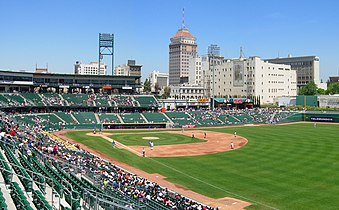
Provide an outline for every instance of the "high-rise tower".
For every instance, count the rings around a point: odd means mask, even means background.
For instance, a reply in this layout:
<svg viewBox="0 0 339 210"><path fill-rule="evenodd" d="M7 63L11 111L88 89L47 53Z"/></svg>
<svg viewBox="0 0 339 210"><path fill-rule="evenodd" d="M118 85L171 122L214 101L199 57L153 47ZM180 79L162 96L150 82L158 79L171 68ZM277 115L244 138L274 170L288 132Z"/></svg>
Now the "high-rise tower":
<svg viewBox="0 0 339 210"><path fill-rule="evenodd" d="M170 39L171 43L169 45L169 85L174 85L186 83L188 82L189 72L189 57L196 56L197 52L197 48L196 39L189 31L184 24L184 14L183 16L182 27L178 30L176 34Z"/></svg>

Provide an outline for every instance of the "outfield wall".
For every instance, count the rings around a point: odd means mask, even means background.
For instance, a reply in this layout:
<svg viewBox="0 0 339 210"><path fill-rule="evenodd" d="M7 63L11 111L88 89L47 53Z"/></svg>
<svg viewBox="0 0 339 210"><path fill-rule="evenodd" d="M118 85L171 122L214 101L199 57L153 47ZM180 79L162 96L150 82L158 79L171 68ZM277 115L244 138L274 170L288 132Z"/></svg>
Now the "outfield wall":
<svg viewBox="0 0 339 210"><path fill-rule="evenodd" d="M280 121L279 123L285 123L294 122L303 121L320 122L339 123L339 113L337 112L323 113L325 112L307 112L305 113L297 113L288 117L287 118Z"/></svg>

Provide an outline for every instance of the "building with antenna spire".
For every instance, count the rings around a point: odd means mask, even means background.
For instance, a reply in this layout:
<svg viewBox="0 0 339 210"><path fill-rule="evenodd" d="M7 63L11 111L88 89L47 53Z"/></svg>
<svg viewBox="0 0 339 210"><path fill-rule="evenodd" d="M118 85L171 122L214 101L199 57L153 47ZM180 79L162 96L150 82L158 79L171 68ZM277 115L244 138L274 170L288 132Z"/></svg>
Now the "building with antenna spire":
<svg viewBox="0 0 339 210"><path fill-rule="evenodd" d="M176 33L170 40L171 42L169 45L169 85L177 85L181 84L188 83L189 79L189 58L193 56L194 58L197 54L197 48L196 39L185 26L184 13L183 9L183 14L182 25Z"/></svg>

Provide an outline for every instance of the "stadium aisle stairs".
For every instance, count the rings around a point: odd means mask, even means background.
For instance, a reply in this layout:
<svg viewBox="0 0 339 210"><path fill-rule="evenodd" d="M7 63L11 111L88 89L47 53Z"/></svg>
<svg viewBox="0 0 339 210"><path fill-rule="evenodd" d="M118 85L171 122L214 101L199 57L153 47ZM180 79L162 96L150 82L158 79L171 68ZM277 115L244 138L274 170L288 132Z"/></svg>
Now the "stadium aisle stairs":
<svg viewBox="0 0 339 210"><path fill-rule="evenodd" d="M44 101L41 95L42 94L37 94L40 98L42 103L46 106L47 106L46 102Z"/></svg>
<svg viewBox="0 0 339 210"><path fill-rule="evenodd" d="M20 94L18 96L22 98L25 102L27 102L29 101Z"/></svg>
<svg viewBox="0 0 339 210"><path fill-rule="evenodd" d="M74 121L75 122L78 124L79 124L79 122L74 116L71 112L70 115Z"/></svg>
<svg viewBox="0 0 339 210"><path fill-rule="evenodd" d="M96 119L96 123L99 124L101 123L100 119L97 113L94 113L95 119Z"/></svg>
<svg viewBox="0 0 339 210"><path fill-rule="evenodd" d="M111 103L111 107L118 107L117 103L113 100L109 99L112 100L108 102Z"/></svg>
<svg viewBox="0 0 339 210"><path fill-rule="evenodd" d="M200 125L202 124L192 116L189 112L184 112L191 118L189 119L193 119L194 122Z"/></svg>
<svg viewBox="0 0 339 210"><path fill-rule="evenodd" d="M144 120L146 123L150 123L149 122L146 118L141 112L140 115ZM140 104L139 105L140 107Z"/></svg>
<svg viewBox="0 0 339 210"><path fill-rule="evenodd" d="M46 208L50 208L54 205L58 210L59 208L59 203L65 207L69 207L69 206L63 197L59 199L59 195L55 192L53 193L52 186L47 186L45 189L45 194L43 194L38 186L33 180L32 184L32 192L26 192L24 187L21 181L18 176L14 173L14 170L12 170L13 174L12 182L16 182L24 193L28 202L30 203L30 205L33 209L37 209L34 203L34 199L40 203L40 204L45 202L51 205L48 207L46 203ZM0 151L3 157L10 167L11 167L6 156L4 151L1 148ZM13 152L14 157L18 160L20 159L17 154ZM26 171L28 173L30 173L25 166L21 165ZM12 204L15 206L14 202L12 200ZM10 209L15 209L15 207L13 208L7 208ZM9 198L10 194L8 193ZM1 184L4 182L0 182ZM1 185L1 189L3 188ZM6 188L7 189L5 185L4 188ZM8 192L10 192L9 188ZM0 181L2 181L1 178ZM19 162L22 164L20 161ZM53 198L52 197L53 194Z"/></svg>
<svg viewBox="0 0 339 210"><path fill-rule="evenodd" d="M168 121L172 124L174 124L174 123L166 114L162 113Z"/></svg>
<svg viewBox="0 0 339 210"><path fill-rule="evenodd" d="M55 114L54 114L61 122L66 123L61 117Z"/></svg>
<svg viewBox="0 0 339 210"><path fill-rule="evenodd" d="M7 204L7 209L15 209L15 206L13 201L10 195L10 191L6 185L5 182L4 178L1 172L0 175L0 188L4 198L5 198L6 206ZM7 160L5 156L4 152L1 148L0 151L0 152L6 161L7 163Z"/></svg>
<svg viewBox="0 0 339 210"><path fill-rule="evenodd" d="M56 178L55 174L52 173L47 166L44 166L36 159L35 158L33 162L37 164L37 165L34 166L41 169L46 172L45 173L44 176L51 178L51 180L55 180L55 184L56 182L60 187L61 185L61 180ZM64 195L61 199L60 197L60 205L64 207L70 208L70 204L66 201L66 197ZM53 202L56 207L60 206L59 205L59 195L55 192L55 188L54 191L54 193ZM46 197L50 200L47 201L51 201L52 199L51 194L51 190L49 195L48 193L48 198L46 193ZM53 187L49 184L48 184L51 189ZM46 174L47 172L48 174L48 175Z"/></svg>
<svg viewBox="0 0 339 210"><path fill-rule="evenodd" d="M138 101L133 97L135 96L131 96L131 99L135 102L137 107L140 107L141 106L139 102L140 101ZM146 119L144 120L147 122L148 122Z"/></svg>
<svg viewBox="0 0 339 210"><path fill-rule="evenodd" d="M62 94L58 94L61 99L65 102L68 107L69 105L68 101L63 98Z"/></svg>
<svg viewBox="0 0 339 210"><path fill-rule="evenodd" d="M29 202L30 206L35 210L37 210L37 209L33 203L32 199L33 199L31 191L30 193L26 192L25 189L17 175L15 173L13 169L12 169L13 175L12 182L17 182L26 197L28 202ZM8 195L5 197L6 199L6 203L8 207L8 209L16 209L16 208L14 204L13 199L12 199L10 195L10 189L7 187L2 188L2 183L5 184L3 183L5 182L1 182L1 190L6 189L7 191L4 195L4 197L6 193ZM4 152L1 148L0 150L6 162L9 163L9 162L5 154L5 150ZM12 205L15 207L13 208L9 208L10 205ZM8 164L11 169L12 167L10 166L12 165ZM34 190L38 189L36 185L35 187L37 188ZM7 198L8 197L10 197L11 199Z"/></svg>
<svg viewBox="0 0 339 210"><path fill-rule="evenodd" d="M121 123L124 123L123 119L121 118L120 114L117 114L117 116Z"/></svg>
<svg viewBox="0 0 339 210"><path fill-rule="evenodd" d="M270 119L270 122L273 122L273 120L275 116L275 115L278 113L274 112Z"/></svg>
<svg viewBox="0 0 339 210"><path fill-rule="evenodd" d="M231 117L233 118L239 122L240 122L242 121L235 116L233 114Z"/></svg>

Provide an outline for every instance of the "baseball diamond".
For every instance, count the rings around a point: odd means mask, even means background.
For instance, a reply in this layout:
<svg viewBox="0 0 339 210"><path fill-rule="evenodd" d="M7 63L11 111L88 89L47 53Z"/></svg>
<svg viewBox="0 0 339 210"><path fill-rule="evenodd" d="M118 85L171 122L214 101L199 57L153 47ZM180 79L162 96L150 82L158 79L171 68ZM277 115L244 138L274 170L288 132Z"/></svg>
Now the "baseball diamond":
<svg viewBox="0 0 339 210"><path fill-rule="evenodd" d="M217 109L213 110L198 107L176 110L160 109L159 101L153 96L101 94L15 93L0 93L0 170L0 208L5 209L152 209L156 210L175 209L209 210L232 209L336 209L339 205L337 197L339 190L338 164L339 148L338 136L339 126L339 114L335 112L316 112L291 110L284 108Z"/></svg>
<svg viewBox="0 0 339 210"><path fill-rule="evenodd" d="M315 132L313 124L303 123L267 126L252 126L224 128L212 128L204 129L207 133L207 138L214 138L213 133L228 136L237 144L239 139L232 139L234 130L238 133L237 137L245 140L243 144L236 145L236 150L230 152L229 142L216 135L216 140L222 142L218 147L223 146L222 151L212 154L202 153L198 156L192 156L189 144L187 144L186 155L168 158L157 155L153 157L152 151L147 150L146 154L147 158L142 158L122 148L116 149L102 150L105 146L107 140L102 139L99 135L88 137L84 134L77 137L74 131L64 134L65 131L59 132L59 135L65 135L69 141L79 143L83 147L107 159L121 162L131 171L149 178L153 181L167 185L176 191L193 198L206 202L210 205L224 209L243 208L251 203L251 208L258 209L301 209L307 206L312 206L316 209L321 208L333 208L338 205L335 191L339 189L330 184L339 180L329 174L336 174L338 161L334 158L339 155L338 150L339 144L336 140L338 125L319 124ZM172 133L190 136L191 132L195 132L202 139L203 130L190 130L183 133L179 130L168 134ZM178 146L168 150L172 153L176 154L176 149L180 150L181 145L174 142L173 146ZM129 146L139 154L141 146ZM318 202L321 197L326 197L328 202ZM154 153L159 149L163 146L155 146ZM320 190L327 186L332 186L324 191ZM233 200L231 196L241 200ZM204 197L195 193L195 192L201 193ZM198 144L207 144L208 142ZM174 182L174 185L168 182Z"/></svg>

